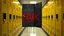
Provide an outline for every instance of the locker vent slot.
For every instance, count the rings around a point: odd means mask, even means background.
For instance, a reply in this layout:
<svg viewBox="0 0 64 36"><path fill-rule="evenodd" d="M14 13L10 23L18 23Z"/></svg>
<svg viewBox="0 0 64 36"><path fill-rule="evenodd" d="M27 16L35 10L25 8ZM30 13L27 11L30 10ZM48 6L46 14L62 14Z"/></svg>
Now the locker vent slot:
<svg viewBox="0 0 64 36"><path fill-rule="evenodd" d="M58 19L58 14L56 14L56 19Z"/></svg>
<svg viewBox="0 0 64 36"><path fill-rule="evenodd" d="M47 16L46 17L47 19Z"/></svg>
<svg viewBox="0 0 64 36"><path fill-rule="evenodd" d="M52 20L53 19L53 15L51 15Z"/></svg>
<svg viewBox="0 0 64 36"><path fill-rule="evenodd" d="M50 16L47 17L50 19Z"/></svg>
<svg viewBox="0 0 64 36"><path fill-rule="evenodd" d="M17 15L16 18L17 20Z"/></svg>
<svg viewBox="0 0 64 36"><path fill-rule="evenodd" d="M6 21L6 13L3 13L3 21L5 19Z"/></svg>
<svg viewBox="0 0 64 36"><path fill-rule="evenodd" d="M3 13L3 25L5 23L6 17L6 13Z"/></svg>
<svg viewBox="0 0 64 36"><path fill-rule="evenodd" d="M10 14L9 13L9 18L12 19L12 15Z"/></svg>
<svg viewBox="0 0 64 36"><path fill-rule="evenodd" d="M15 19L15 15L13 15L13 19Z"/></svg>
<svg viewBox="0 0 64 36"><path fill-rule="evenodd" d="M63 20L64 18L64 12L63 14Z"/></svg>

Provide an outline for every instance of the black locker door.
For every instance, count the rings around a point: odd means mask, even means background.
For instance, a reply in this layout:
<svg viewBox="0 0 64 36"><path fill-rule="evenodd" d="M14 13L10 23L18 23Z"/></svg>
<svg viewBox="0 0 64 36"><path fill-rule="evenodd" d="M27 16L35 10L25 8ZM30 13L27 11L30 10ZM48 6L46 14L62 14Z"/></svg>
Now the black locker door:
<svg viewBox="0 0 64 36"><path fill-rule="evenodd" d="M35 14L34 26L38 27L42 27L42 3L40 2L41 3L37 3L35 6L35 10L34 14Z"/></svg>
<svg viewBox="0 0 64 36"><path fill-rule="evenodd" d="M23 17L22 22L22 26L25 27L42 27L42 3L39 3L35 4L23 4L22 7L23 5L22 9L23 7L22 11L22 15Z"/></svg>
<svg viewBox="0 0 64 36"><path fill-rule="evenodd" d="M34 4L23 4L22 7L23 5L22 10L22 15L23 17L22 22L22 26L25 27L33 27L34 25Z"/></svg>

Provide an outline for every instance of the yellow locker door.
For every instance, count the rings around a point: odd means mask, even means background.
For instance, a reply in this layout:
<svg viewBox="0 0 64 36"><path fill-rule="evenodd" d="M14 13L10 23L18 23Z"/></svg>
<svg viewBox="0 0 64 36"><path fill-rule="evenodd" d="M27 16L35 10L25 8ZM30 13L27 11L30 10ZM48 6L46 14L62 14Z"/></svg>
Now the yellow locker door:
<svg viewBox="0 0 64 36"><path fill-rule="evenodd" d="M20 13L21 19L20 17L21 21L21 24L20 24L22 28L22 8L20 8L21 15ZM21 6L22 6L22 5L21 4Z"/></svg>
<svg viewBox="0 0 64 36"><path fill-rule="evenodd" d="M45 13L45 28L48 34L49 33L49 30L48 30L49 27L48 27L48 20L46 16L48 15L48 7L47 8L45 8L45 12L44 13ZM45 12L46 12L46 13Z"/></svg>
<svg viewBox="0 0 64 36"><path fill-rule="evenodd" d="M15 7L16 11L15 10L16 14L16 29L17 27L18 21L17 23L18 19L17 7Z"/></svg>
<svg viewBox="0 0 64 36"><path fill-rule="evenodd" d="M64 36L64 0L62 0L62 36Z"/></svg>
<svg viewBox="0 0 64 36"><path fill-rule="evenodd" d="M12 11L10 7L9 14L9 36L12 36Z"/></svg>
<svg viewBox="0 0 64 36"><path fill-rule="evenodd" d="M16 28L16 14L15 10L16 12L15 5L15 4L12 5L13 9L12 8L13 12L13 36L14 34L16 31L15 32Z"/></svg>
<svg viewBox="0 0 64 36"><path fill-rule="evenodd" d="M52 35L51 30L51 16L52 12L51 14L52 10L51 7L52 9L52 5L48 6L50 7L49 16L49 32L50 36Z"/></svg>
<svg viewBox="0 0 64 36"><path fill-rule="evenodd" d="M17 16L18 18L17 13L18 15L17 11L17 7L15 3L15 13L16 17L15 24L15 33L17 29L17 23L18 25L17 18L18 20Z"/></svg>
<svg viewBox="0 0 64 36"><path fill-rule="evenodd" d="M9 18L8 16L9 20L8 22L9 26L9 36L12 36L12 23L13 25L12 21L14 21L12 19L13 15L12 17L13 12L12 14L13 10L12 12L12 2L11 4L12 0L10 0L9 4L10 4L8 8L9 8L9 12L8 10Z"/></svg>
<svg viewBox="0 0 64 36"><path fill-rule="evenodd" d="M2 22L3 20L2 27L2 36L7 36L7 27L8 29L7 24L8 24L7 21L7 17L8 19L7 15L8 17L7 12L7 0L2 0Z"/></svg>
<svg viewBox="0 0 64 36"><path fill-rule="evenodd" d="M45 8L45 12L44 13L45 13L45 23L44 23L45 24L45 29L46 29L46 31L48 31L48 29L47 28L49 28L47 27L47 19L46 19L46 16L47 16L47 8ZM46 12L46 13L45 12Z"/></svg>
<svg viewBox="0 0 64 36"><path fill-rule="evenodd" d="M61 6L62 8L61 4L61 0L57 0L56 3L56 36L61 36L61 24L62 14L62 10Z"/></svg>
<svg viewBox="0 0 64 36"><path fill-rule="evenodd" d="M47 18L46 23L47 27L46 25L47 28L47 31L50 35L49 28L50 30L49 25L49 18L50 20L49 15L49 5L46 9L48 10L46 10L47 12L47 16L46 14Z"/></svg>
<svg viewBox="0 0 64 36"><path fill-rule="evenodd" d="M18 18L18 14L19 14L17 5L15 5L16 12L15 10L16 14L16 33L18 29L18 21L19 23Z"/></svg>
<svg viewBox="0 0 64 36"><path fill-rule="evenodd" d="M20 7L20 13L21 11L20 18L20 24L22 27L21 23L22 25L22 17L21 19L22 15L21 9L22 10Z"/></svg>
<svg viewBox="0 0 64 36"><path fill-rule="evenodd" d="M52 10L53 8L51 17L52 23L51 21L52 27L51 31L52 29L52 36L55 36L55 2L53 0L54 4L52 4Z"/></svg>
<svg viewBox="0 0 64 36"><path fill-rule="evenodd" d="M22 23L22 17L21 19L22 15L22 8L19 8L20 15L20 19L18 20L20 20L20 24L19 25L23 26L21 25Z"/></svg>
<svg viewBox="0 0 64 36"><path fill-rule="evenodd" d="M52 3L49 2L53 2L53 0L49 0L48 4L49 10L49 17L48 15L49 19L49 26L48 24L49 28L49 32L50 36L54 36L52 34L52 18L51 17L53 8L52 10Z"/></svg>
<svg viewBox="0 0 64 36"><path fill-rule="evenodd" d="M45 13L45 8L42 8L42 17L43 15L42 22L42 26L43 24L42 28L45 29L46 32L45 25L45 17L44 19L45 14L44 11Z"/></svg>
<svg viewBox="0 0 64 36"><path fill-rule="evenodd" d="M16 27L16 14L15 10L16 12L15 8L15 4L12 5L13 9L12 8L13 12L13 35L14 35Z"/></svg>
<svg viewBox="0 0 64 36"><path fill-rule="evenodd" d="M7 0L7 28L8 26L7 31L7 35L9 36L9 2L11 1Z"/></svg>
<svg viewBox="0 0 64 36"><path fill-rule="evenodd" d="M17 17L16 22L16 29L17 31L18 21L18 10L16 5L16 13Z"/></svg>
<svg viewBox="0 0 64 36"><path fill-rule="evenodd" d="M17 11L18 15L18 19L17 23L18 21L17 27L18 29L19 23L19 14L20 14L18 6L17 5Z"/></svg>
<svg viewBox="0 0 64 36"><path fill-rule="evenodd" d="M22 8L20 9L21 13L21 27L22 25ZM22 5L21 4L21 6L22 6Z"/></svg>
<svg viewBox="0 0 64 36"><path fill-rule="evenodd" d="M49 5L51 6L50 10L51 8L50 15L50 36L54 36L53 32L51 32L55 30L52 28L53 26L53 16L54 12L53 14L54 9L53 8L53 4Z"/></svg>
<svg viewBox="0 0 64 36"><path fill-rule="evenodd" d="M0 36L2 36L2 0L0 0Z"/></svg>
<svg viewBox="0 0 64 36"><path fill-rule="evenodd" d="M17 21L20 21L20 9L18 7L19 15L19 20ZM19 23L18 26L20 25L20 22L17 23Z"/></svg>

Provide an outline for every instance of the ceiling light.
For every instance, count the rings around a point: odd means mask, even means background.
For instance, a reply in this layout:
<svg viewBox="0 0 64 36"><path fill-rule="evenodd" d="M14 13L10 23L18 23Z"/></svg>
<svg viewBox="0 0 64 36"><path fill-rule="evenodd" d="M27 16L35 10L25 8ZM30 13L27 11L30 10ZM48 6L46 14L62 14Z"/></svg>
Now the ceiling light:
<svg viewBox="0 0 64 36"><path fill-rule="evenodd" d="M48 2L48 4L53 4L55 2Z"/></svg>
<svg viewBox="0 0 64 36"><path fill-rule="evenodd" d="M22 10L22 6L17 6L20 7Z"/></svg>
<svg viewBox="0 0 64 36"><path fill-rule="evenodd" d="M44 6L44 8L47 8L49 6Z"/></svg>
<svg viewBox="0 0 64 36"><path fill-rule="evenodd" d="M36 4L38 2L34 1L30 1L30 4Z"/></svg>
<svg viewBox="0 0 64 36"><path fill-rule="evenodd" d="M18 2L14 2L16 1L12 2L12 3L17 4L21 4Z"/></svg>

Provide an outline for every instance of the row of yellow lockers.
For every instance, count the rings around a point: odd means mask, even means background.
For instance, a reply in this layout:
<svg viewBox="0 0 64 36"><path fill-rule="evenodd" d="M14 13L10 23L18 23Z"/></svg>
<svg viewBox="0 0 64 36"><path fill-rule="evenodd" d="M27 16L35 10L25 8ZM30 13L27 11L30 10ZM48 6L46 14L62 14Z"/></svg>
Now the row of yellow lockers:
<svg viewBox="0 0 64 36"><path fill-rule="evenodd" d="M15 4L11 2L15 1L15 2L19 0L0 0L0 36L15 36L16 32L17 34L18 32L22 27L22 8L18 7L21 5L19 4Z"/></svg>
<svg viewBox="0 0 64 36"><path fill-rule="evenodd" d="M42 28L46 29L45 30L49 35L50 36L64 36L64 0L49 0L47 4L42 8L42 18L43 16L42 23Z"/></svg>

